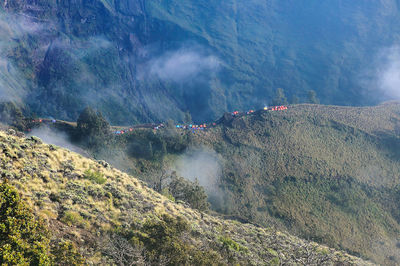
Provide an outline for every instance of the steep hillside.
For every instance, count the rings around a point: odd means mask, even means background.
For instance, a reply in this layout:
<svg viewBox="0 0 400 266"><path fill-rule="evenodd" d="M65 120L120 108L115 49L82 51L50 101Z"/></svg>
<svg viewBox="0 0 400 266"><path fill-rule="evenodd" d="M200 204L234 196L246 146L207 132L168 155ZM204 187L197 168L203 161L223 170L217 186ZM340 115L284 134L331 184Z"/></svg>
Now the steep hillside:
<svg viewBox="0 0 400 266"><path fill-rule="evenodd" d="M305 101L308 90L315 90L323 103L333 104L358 105L376 103L389 95L379 92L375 74L391 65L378 55L399 41L399 23L398 1L388 0L344 3L338 0L328 2L314 1L260 1L230 0L222 2L203 0L160 1L122 0L58 1L54 0L36 1L21 0L9 1L1 0L0 31L2 41L0 45L0 99L19 101L27 104L31 110L41 116L50 116L60 119L75 120L79 111L89 104L97 107L115 124L150 121L163 121L170 118L181 121L184 112L189 111L196 121L210 120L227 110L260 107L270 102L276 88L284 87L289 99L295 96Z"/></svg>
<svg viewBox="0 0 400 266"><path fill-rule="evenodd" d="M0 155L1 166L0 171L3 179L8 179L8 184L15 187L36 216L41 217L49 227L53 239L64 239L73 241L88 263L129 263L133 261L170 264L186 264L197 263L203 265L220 265L237 263L258 265L266 263L276 265L280 263L333 264L357 264L364 265L368 263L348 255L274 230L217 218L188 208L181 204L177 204L148 188L141 181L110 167L107 163L93 161L56 146L43 144L40 139L34 137L28 138L15 137L11 130L9 135L0 131L0 143L2 151ZM1 219L6 218L11 212L0 214Z"/></svg>
<svg viewBox="0 0 400 266"><path fill-rule="evenodd" d="M300 236L371 259L380 264L395 265L399 262L400 205L400 162L400 104L395 101L377 106L357 108L353 107L310 105L293 105L286 111L258 111L252 114L234 117L228 112L216 125L204 130L189 131L168 127L159 131L141 130L114 137L115 141L93 154L131 173L152 185L156 183L159 176L166 172L176 171L178 175L193 180L197 179L206 189L214 209L229 216L263 225L271 224Z"/></svg>
<svg viewBox="0 0 400 266"><path fill-rule="evenodd" d="M280 112L262 112L224 122L222 126L194 136L196 145L204 145L217 151L222 165L221 185L227 204L220 209L228 213L243 216L253 221L266 224L274 221L303 236L368 257L382 264L391 264L399 261L400 205L398 200L400 195L400 131L400 103L391 103L375 107L361 108L309 105L292 106L289 110Z"/></svg>

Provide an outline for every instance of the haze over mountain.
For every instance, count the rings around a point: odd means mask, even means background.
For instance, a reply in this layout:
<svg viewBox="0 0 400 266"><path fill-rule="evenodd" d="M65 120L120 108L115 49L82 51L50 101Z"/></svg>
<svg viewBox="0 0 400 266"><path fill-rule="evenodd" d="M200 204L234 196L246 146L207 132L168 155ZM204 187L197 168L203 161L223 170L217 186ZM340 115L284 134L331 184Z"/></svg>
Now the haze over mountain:
<svg viewBox="0 0 400 266"><path fill-rule="evenodd" d="M161 121L171 118L182 120L184 112L189 111L196 121L218 118L224 111L260 107L270 102L276 88L283 87L289 99L294 95L304 102L308 90L315 90L322 103L349 105L374 104L386 99L400 97L396 84L400 83L395 74L399 70L398 49L400 26L399 4L397 0L339 1L292 1L230 0L217 2L201 0L164 1L122 0L58 1L53 0L33 1L23 0L7 1L1 0L0 95L2 99L16 99L26 104L30 110L42 116L73 120L86 105L96 106L115 124L150 121Z"/></svg>
<svg viewBox="0 0 400 266"><path fill-rule="evenodd" d="M153 265L268 264L368 264L367 260L384 265L397 265L400 261L400 103L400 90L400 0L330 1L304 0L223 0L83 0L69 1L47 0L0 0L0 228L11 228L8 233L0 236L0 264L7 259L10 265L38 259L68 265L80 265L85 261L96 264L139 262ZM55 144L74 151L81 155L61 149ZM9 221L14 219L18 225L12 228Z"/></svg>

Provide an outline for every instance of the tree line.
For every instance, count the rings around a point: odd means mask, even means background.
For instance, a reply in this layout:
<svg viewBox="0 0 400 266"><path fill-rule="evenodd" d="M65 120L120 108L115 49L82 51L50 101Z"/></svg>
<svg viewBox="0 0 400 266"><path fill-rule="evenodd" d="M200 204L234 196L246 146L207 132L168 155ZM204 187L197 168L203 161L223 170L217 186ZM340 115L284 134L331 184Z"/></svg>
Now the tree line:
<svg viewBox="0 0 400 266"><path fill-rule="evenodd" d="M300 99L295 95L293 95L289 101L285 94L284 90L282 88L278 88L277 90L276 88L275 94L271 101L271 105L276 106L286 105L291 104L298 104L300 103ZM307 95L305 103L315 104L319 104L320 102L315 91L310 89L307 93Z"/></svg>

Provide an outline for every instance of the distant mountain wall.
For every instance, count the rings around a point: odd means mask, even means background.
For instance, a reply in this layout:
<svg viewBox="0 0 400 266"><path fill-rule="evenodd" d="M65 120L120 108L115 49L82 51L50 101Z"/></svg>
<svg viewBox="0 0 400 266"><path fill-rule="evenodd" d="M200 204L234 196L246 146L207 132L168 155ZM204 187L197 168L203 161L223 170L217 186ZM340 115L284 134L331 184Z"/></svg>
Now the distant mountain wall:
<svg viewBox="0 0 400 266"><path fill-rule="evenodd" d="M392 64L386 52L399 43L400 22L399 3L395 0L352 2L337 0L326 2L319 1L237 0L215 1L195 0L168 1L154 0L105 0L67 1L45 0L40 1L20 0L11 1L1 0L0 35L0 99L24 102L38 115L73 120L86 105L92 105L101 110L113 124L167 120L171 118L182 121L184 112L189 111L195 120L209 120L228 110L259 107L270 102L277 87L283 88L289 98L296 96L305 102L308 90L315 90L322 103L349 105L373 104L394 96L383 91L379 77Z"/></svg>

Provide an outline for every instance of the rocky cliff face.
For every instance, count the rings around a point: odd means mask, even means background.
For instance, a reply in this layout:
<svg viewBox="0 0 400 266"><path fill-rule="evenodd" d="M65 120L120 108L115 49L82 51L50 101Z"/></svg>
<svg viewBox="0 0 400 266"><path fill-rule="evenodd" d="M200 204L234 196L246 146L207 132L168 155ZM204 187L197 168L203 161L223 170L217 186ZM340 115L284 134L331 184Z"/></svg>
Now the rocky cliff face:
<svg viewBox="0 0 400 266"><path fill-rule="evenodd" d="M391 0L344 4L340 1L325 3L310 3L306 1L293 1L285 3L278 1L252 1L232 0L215 3L187 0L183 1L105 0L73 1L59 1L51 0L35 1L23 0L11 1L1 0L2 12L1 29L2 39L10 39L1 48L1 55L8 66L2 72L3 94L11 95L5 88L11 88L15 98L23 99L37 114L67 119L75 119L79 111L89 104L101 109L113 123L164 120L168 118L182 119L184 111L190 111L195 120L213 119L226 110L252 108L268 104L276 88L283 87L290 98L294 94L304 101L307 90L315 90L323 103L346 104L369 104L382 100L369 90L371 84L380 87L375 81L380 65L374 60L381 51L396 44L399 39L398 2Z"/></svg>

